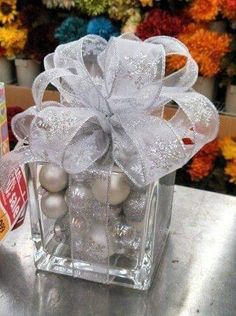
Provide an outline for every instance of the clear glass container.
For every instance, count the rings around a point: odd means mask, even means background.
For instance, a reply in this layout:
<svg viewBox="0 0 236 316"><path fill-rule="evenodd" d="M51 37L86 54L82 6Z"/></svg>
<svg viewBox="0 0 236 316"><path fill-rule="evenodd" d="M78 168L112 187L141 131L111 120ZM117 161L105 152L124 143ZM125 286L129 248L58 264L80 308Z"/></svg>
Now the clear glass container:
<svg viewBox="0 0 236 316"><path fill-rule="evenodd" d="M103 175L83 176L68 176L67 185L63 184L63 175L58 174L60 185L55 189L55 183L50 183L55 173L51 165L30 164L29 186L32 234L35 247L35 260L36 268L40 270L63 274L98 282L120 285L142 290L147 290L150 286L155 271L159 264L168 235L172 209L175 173L170 174L162 178L158 182L141 189L134 186L119 168L115 167L110 176L107 186Z"/></svg>

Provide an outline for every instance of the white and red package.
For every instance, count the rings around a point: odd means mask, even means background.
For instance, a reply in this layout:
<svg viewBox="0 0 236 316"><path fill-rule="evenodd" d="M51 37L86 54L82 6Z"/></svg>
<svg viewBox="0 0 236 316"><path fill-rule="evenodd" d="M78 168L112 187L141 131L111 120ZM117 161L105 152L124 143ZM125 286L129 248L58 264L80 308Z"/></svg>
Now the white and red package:
<svg viewBox="0 0 236 316"><path fill-rule="evenodd" d="M12 174L8 182L6 190L0 190L0 241L2 241L10 231L18 227L23 223L25 215L27 202L28 201L27 186L25 176L23 171L20 167Z"/></svg>

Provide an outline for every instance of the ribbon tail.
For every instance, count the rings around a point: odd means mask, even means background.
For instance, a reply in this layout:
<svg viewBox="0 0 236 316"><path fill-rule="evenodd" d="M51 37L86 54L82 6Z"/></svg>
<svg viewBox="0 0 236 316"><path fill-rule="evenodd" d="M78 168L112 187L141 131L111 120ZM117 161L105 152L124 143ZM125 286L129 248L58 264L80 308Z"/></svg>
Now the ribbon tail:
<svg viewBox="0 0 236 316"><path fill-rule="evenodd" d="M6 190L8 182L11 176L15 171L15 170L24 165L31 162L34 162L39 161L33 155L28 145L26 146L20 146L3 156L0 160L0 168L1 172L0 179L0 188L4 190Z"/></svg>
<svg viewBox="0 0 236 316"><path fill-rule="evenodd" d="M186 152L187 154L185 163L190 159L207 143L215 139L217 135L219 127L219 120L218 113L213 103L209 99L193 90L191 91L174 95L171 95L172 99L178 104L179 108L176 113L169 121L169 123L179 136L183 139L187 139L191 141L189 145L185 145Z"/></svg>

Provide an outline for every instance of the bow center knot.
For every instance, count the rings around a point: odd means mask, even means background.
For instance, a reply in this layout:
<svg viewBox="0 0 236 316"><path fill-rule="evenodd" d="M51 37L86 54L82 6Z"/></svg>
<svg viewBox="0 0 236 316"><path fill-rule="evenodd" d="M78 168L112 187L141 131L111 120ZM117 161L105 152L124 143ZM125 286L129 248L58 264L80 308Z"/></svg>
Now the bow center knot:
<svg viewBox="0 0 236 316"><path fill-rule="evenodd" d="M110 134L111 134L112 124L112 117L115 115L112 113L105 113L104 115L103 113L101 117L100 115L100 122L103 129L105 133Z"/></svg>

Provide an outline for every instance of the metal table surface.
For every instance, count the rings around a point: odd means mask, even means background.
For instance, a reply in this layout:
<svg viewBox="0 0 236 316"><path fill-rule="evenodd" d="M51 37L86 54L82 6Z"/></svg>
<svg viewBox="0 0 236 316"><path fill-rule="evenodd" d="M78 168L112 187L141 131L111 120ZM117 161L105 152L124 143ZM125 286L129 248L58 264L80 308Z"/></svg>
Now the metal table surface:
<svg viewBox="0 0 236 316"><path fill-rule="evenodd" d="M171 232L164 255L152 287L148 292L144 292L113 286L109 286L53 274L40 272L35 272L32 256L33 246L30 236L29 220L28 216L24 226L13 232L9 236L0 247L0 316L27 316L42 315L69 316L73 315L80 316L134 316L173 316L203 315L236 316L236 198L229 196L199 190L176 186L175 191Z"/></svg>

